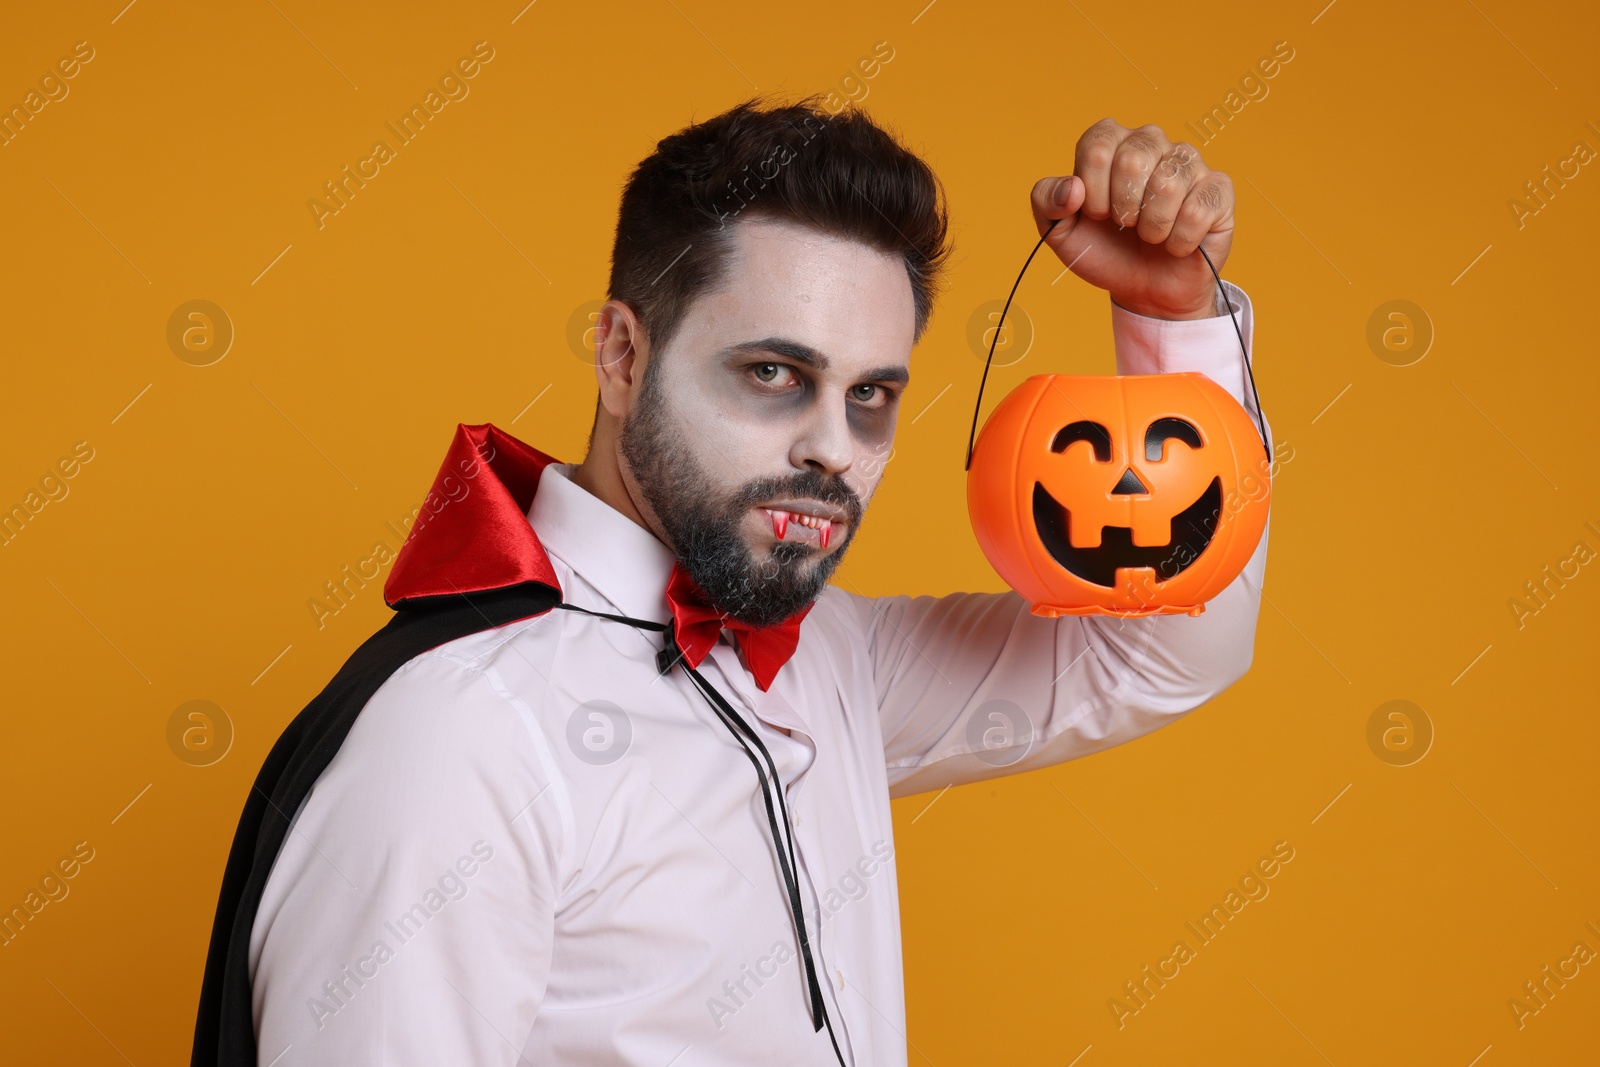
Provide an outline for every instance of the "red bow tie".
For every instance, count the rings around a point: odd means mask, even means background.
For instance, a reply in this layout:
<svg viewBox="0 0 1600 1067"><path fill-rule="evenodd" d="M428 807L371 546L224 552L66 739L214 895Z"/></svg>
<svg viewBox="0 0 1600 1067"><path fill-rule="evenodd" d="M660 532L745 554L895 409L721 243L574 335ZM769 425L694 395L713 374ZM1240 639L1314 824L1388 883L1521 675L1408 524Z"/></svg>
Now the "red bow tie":
<svg viewBox="0 0 1600 1067"><path fill-rule="evenodd" d="M716 643L724 626L737 634L739 650L758 687L765 693L778 671L789 659L797 646L801 622L814 604L809 604L785 620L767 627L755 628L729 617L710 606L704 593L679 563L674 562L666 591L674 628L673 636L682 657L692 667L697 667ZM669 648L657 662L670 667Z"/></svg>

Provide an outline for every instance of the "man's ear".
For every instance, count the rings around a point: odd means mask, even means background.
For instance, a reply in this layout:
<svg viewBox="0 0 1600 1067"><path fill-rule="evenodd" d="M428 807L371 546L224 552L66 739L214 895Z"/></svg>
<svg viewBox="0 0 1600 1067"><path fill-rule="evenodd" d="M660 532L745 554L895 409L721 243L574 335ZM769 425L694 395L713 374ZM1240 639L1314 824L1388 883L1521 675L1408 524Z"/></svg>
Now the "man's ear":
<svg viewBox="0 0 1600 1067"><path fill-rule="evenodd" d="M618 300L610 300L597 313L595 328L595 368L599 389L599 403L615 418L621 419L631 407L632 394L649 357L648 339L636 315L628 305Z"/></svg>

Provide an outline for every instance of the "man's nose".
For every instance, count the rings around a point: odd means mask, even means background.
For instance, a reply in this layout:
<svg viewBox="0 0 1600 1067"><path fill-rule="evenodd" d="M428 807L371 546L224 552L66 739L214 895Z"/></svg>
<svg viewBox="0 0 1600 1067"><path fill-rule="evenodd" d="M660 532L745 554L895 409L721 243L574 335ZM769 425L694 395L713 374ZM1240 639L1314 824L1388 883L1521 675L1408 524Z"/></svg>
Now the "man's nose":
<svg viewBox="0 0 1600 1067"><path fill-rule="evenodd" d="M791 453L791 462L798 467L816 467L829 474L837 474L848 470L854 460L854 443L848 423L847 407L844 398L818 404L807 414Z"/></svg>

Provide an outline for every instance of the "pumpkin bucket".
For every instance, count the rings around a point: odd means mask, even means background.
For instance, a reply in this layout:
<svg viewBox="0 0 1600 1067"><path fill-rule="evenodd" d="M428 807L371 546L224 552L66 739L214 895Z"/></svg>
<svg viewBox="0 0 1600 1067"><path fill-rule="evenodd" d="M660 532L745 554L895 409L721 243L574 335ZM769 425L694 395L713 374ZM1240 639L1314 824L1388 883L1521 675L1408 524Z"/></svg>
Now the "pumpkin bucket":
<svg viewBox="0 0 1600 1067"><path fill-rule="evenodd" d="M969 448L967 497L970 519L979 546L1002 579L1029 602L1033 614L1047 617L1096 614L1129 617L1183 613L1196 615L1241 572L1263 535L1269 508L1271 455L1262 421L1259 435L1245 408L1214 380L1198 371L1148 375L1036 375L1025 380L996 407Z"/></svg>

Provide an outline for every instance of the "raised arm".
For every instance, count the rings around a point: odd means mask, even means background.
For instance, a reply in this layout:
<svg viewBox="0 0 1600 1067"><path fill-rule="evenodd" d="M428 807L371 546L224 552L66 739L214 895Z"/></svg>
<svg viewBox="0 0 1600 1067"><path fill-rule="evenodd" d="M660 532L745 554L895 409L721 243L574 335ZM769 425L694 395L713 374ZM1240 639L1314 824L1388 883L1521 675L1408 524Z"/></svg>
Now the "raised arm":
<svg viewBox="0 0 1600 1067"><path fill-rule="evenodd" d="M1125 619L1101 616L1044 618L1032 615L1024 598L1013 592L855 598L874 666L891 793L899 796L1046 766L1106 749L1173 721L1233 684L1250 666L1270 525L1241 575L1208 603L1202 616L1172 615ZM1119 374L1197 370L1209 375L1256 415L1247 389L1238 337L1227 315L1189 320L1165 320L1133 313L1111 302ZM1252 303L1240 288L1224 282L1246 344L1253 349Z"/></svg>

